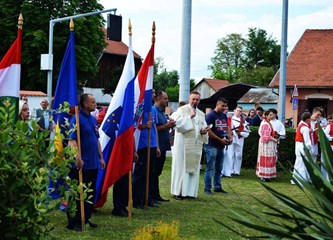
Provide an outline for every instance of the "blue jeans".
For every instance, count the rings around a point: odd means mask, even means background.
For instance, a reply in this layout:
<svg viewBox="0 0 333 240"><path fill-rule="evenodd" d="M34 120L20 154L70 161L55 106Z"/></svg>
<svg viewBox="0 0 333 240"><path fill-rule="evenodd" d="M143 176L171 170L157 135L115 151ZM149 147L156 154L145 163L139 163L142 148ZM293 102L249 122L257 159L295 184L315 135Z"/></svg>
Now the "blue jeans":
<svg viewBox="0 0 333 240"><path fill-rule="evenodd" d="M210 192L212 187L212 178L214 175L214 190L217 190L222 189L221 180L221 172L223 163L224 153L224 148L220 147L215 147L206 145L205 148L207 165L204 177L205 186L204 190Z"/></svg>

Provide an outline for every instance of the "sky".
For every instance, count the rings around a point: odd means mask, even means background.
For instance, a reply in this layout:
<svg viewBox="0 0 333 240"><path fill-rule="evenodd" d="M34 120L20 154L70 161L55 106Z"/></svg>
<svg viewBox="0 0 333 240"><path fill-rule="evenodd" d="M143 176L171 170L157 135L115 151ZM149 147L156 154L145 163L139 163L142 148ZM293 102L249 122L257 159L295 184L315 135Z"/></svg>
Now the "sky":
<svg viewBox="0 0 333 240"><path fill-rule="evenodd" d="M249 28L259 28L265 30L279 45L281 41L282 15L282 8L283 0L192 0L192 28L191 51L191 68L190 77L198 81L205 77L210 77L211 73L208 69L216 48L217 40L225 37L229 34L236 33L241 34L245 39ZM156 27L155 57L163 58L164 65L167 71L180 70L180 57L182 14L183 0L100 0L99 2L106 9L117 8L116 14L123 16L122 29L122 41L128 45L128 22L130 18L132 25L132 49L144 58L148 52L151 44L152 24L155 20ZM292 50L306 29L333 29L333 0L289 0L288 11L288 33L287 37L288 53Z"/></svg>

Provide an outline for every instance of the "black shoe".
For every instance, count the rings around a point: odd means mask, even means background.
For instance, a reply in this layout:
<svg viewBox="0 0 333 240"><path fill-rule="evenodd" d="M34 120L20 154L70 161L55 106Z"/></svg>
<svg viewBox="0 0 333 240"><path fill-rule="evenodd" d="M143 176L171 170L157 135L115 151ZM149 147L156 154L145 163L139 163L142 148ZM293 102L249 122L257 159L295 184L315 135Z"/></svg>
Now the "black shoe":
<svg viewBox="0 0 333 240"><path fill-rule="evenodd" d="M149 201L148 204L149 207L154 207L158 208L159 207L152 202L154 201Z"/></svg>
<svg viewBox="0 0 333 240"><path fill-rule="evenodd" d="M240 176L240 174L232 173L231 176Z"/></svg>
<svg viewBox="0 0 333 240"><path fill-rule="evenodd" d="M128 215L128 211L127 213L123 210L117 210L113 209L111 213L112 215L122 217L127 217Z"/></svg>
<svg viewBox="0 0 333 240"><path fill-rule="evenodd" d="M163 203L157 200L153 200L153 203L156 204L161 204Z"/></svg>
<svg viewBox="0 0 333 240"><path fill-rule="evenodd" d="M228 192L222 189L215 189L214 192L219 192L220 193L227 194Z"/></svg>
<svg viewBox="0 0 333 240"><path fill-rule="evenodd" d="M163 202L168 202L171 200L167 199L163 199L160 195L159 197L155 199L156 201Z"/></svg>
<svg viewBox="0 0 333 240"><path fill-rule="evenodd" d="M122 211L127 217L129 214L128 210L125 208L123 208ZM133 214L133 213L132 212L132 214Z"/></svg>
<svg viewBox="0 0 333 240"><path fill-rule="evenodd" d="M140 204L133 204L133 207L137 209L144 209L144 206Z"/></svg>
<svg viewBox="0 0 333 240"><path fill-rule="evenodd" d="M185 198L180 195L176 195L173 197L177 200L183 200Z"/></svg>
<svg viewBox="0 0 333 240"><path fill-rule="evenodd" d="M266 179L265 178L261 178L259 179L263 182L266 182Z"/></svg>
<svg viewBox="0 0 333 240"><path fill-rule="evenodd" d="M95 223L92 223L89 219L87 222L89 226L89 227L93 228L97 228L99 226Z"/></svg>
<svg viewBox="0 0 333 240"><path fill-rule="evenodd" d="M207 195L211 195L214 194L210 191L205 191L203 192Z"/></svg>
<svg viewBox="0 0 333 240"><path fill-rule="evenodd" d="M223 175L221 175L221 178L231 178L231 176Z"/></svg>
<svg viewBox="0 0 333 240"><path fill-rule="evenodd" d="M195 199L197 197L189 196L184 197L187 199Z"/></svg>
<svg viewBox="0 0 333 240"><path fill-rule="evenodd" d="M70 225L67 225L67 229L76 231L80 232L78 231L82 231L82 225L80 224L78 224L74 226Z"/></svg>

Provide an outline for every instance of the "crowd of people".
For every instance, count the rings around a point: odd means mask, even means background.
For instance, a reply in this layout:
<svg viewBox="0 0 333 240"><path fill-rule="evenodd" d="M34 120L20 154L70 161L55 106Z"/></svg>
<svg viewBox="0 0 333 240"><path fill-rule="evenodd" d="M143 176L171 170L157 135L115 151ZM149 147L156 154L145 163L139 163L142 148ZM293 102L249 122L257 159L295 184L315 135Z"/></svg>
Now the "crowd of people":
<svg viewBox="0 0 333 240"><path fill-rule="evenodd" d="M169 103L166 91L157 91L153 96L154 103L151 114L144 113L142 123L137 127L140 131L140 138L135 152L132 183L133 208L144 209L146 204L150 207L156 207L159 203L171 201L162 197L159 185L159 178L162 174L167 152L172 149L171 180L170 192L176 200L182 200L186 198L197 198L199 189L200 169L200 162L203 152L206 163L206 167L204 175L204 193L208 195L215 193L227 194L222 185L222 177L240 176L243 156L244 141L251 133L249 126L259 126L258 131L259 137L257 163L255 173L261 181L268 182L277 177L276 165L280 140L285 138L286 132L283 123L277 119L277 109L269 109L265 111L258 103L245 115L241 106L235 107L233 115L228 116L228 101L223 98L217 100L215 108L205 115L198 107L200 100L200 92L192 91L189 96L188 103L182 102L176 111L169 116L164 112ZM96 108L96 102L93 94L83 94L80 98L80 118L81 152L77 153L76 164L72 164L69 174L69 178L78 179L78 169L82 170L83 182L90 185L91 190L88 194L94 197L98 169L106 168L99 140L98 124L93 114ZM323 114L323 108L315 107L311 113L305 111L301 116L301 120L296 129L295 146L296 159L293 174L306 180L311 181L305 167L302 156L304 152L303 141L315 161L318 155L318 126L319 120ZM112 215L123 217L128 216L128 179L125 175L115 183L113 189L113 206ZM36 111L37 128L41 131L47 129L52 132L54 128L47 100L42 98L41 109ZM80 231L82 228L80 218L80 205L77 201L77 211L74 217L68 216L68 229ZM28 122L30 117L27 100L19 100L19 120ZM76 149L78 136L75 126L76 120L72 117L70 124L69 146ZM333 118L331 114L323 126L328 139L332 143L333 135ZM85 223L94 228L98 225L90 221L93 205L91 201L85 203ZM149 155L149 171L146 169Z"/></svg>

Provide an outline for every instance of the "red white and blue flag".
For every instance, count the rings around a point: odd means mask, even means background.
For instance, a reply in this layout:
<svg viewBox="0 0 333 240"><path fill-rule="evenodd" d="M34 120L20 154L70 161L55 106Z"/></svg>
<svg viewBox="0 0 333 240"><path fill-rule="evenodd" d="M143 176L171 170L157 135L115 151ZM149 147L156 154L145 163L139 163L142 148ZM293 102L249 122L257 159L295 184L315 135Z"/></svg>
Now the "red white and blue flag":
<svg viewBox="0 0 333 240"><path fill-rule="evenodd" d="M154 73L154 43L152 43L151 47L146 57L142 66L141 67L135 80L135 109L134 124L136 128L135 133L135 138L136 150L138 145L140 136L140 131L137 127L142 123L143 113L147 113L151 112L152 102L153 75Z"/></svg>
<svg viewBox="0 0 333 240"><path fill-rule="evenodd" d="M96 187L96 194L94 208L102 207L106 201L108 190L116 181L129 172L132 168L134 152L134 140L133 136L134 130L133 118L134 106L134 90L135 70L131 36L129 38L129 48L123 71L105 117L99 130L101 147L103 155L106 165L106 169L99 169Z"/></svg>

